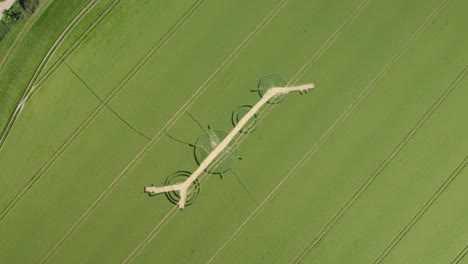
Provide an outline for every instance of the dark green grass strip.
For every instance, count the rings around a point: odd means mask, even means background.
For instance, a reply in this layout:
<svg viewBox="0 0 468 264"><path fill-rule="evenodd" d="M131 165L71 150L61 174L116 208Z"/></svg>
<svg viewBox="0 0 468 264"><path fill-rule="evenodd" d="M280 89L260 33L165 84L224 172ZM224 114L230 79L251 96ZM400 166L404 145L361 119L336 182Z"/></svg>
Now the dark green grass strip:
<svg viewBox="0 0 468 264"><path fill-rule="evenodd" d="M55 51L60 45L58 45L50 49L35 72L24 92L21 100L23 104L26 104L29 99L39 90L39 88L50 76L58 67L61 63L58 64L57 67L50 69L45 73L45 77L38 79L41 75L43 69L47 63L46 63ZM74 43L66 52L66 56L62 59L64 59L69 56L82 42L110 13L121 0L115 0L108 6L88 28ZM20 109L16 108L13 113L8 120L6 126L3 131L0 138L0 151L7 138L9 133L20 113ZM66 29L64 36L60 36L62 42L71 31L71 26L70 31L66 32L69 28ZM88 13L86 12L75 22L77 23ZM98 2L93 2L93 7L96 3ZM59 60L60 63L62 60Z"/></svg>
<svg viewBox="0 0 468 264"><path fill-rule="evenodd" d="M24 99L33 86L35 81L39 76L44 66L54 51L68 35L70 31L96 4L96 0L91 0L65 28L54 42L52 43L38 41L38 39L53 39L44 37L42 25L48 32L59 33L50 30L50 24L52 20L57 23L55 17L60 16L52 11L48 12L53 14L53 18L49 18L46 13L44 18L38 21L37 28L33 28L25 38L24 42L14 46L9 54L12 54L18 45L22 45L27 46L27 50L20 50L18 57L12 59L10 68L5 66L9 63L9 59L12 55L8 55L0 70L0 79L7 84L5 89L4 94L8 94L11 104L4 108L0 118L0 149L2 147L7 135L19 113L18 108L12 109L19 101ZM13 95L7 92L13 89L7 87L13 83L17 85ZM25 70L30 70L32 77L29 79L25 77ZM42 53L37 50L43 48L44 58L36 55ZM25 44L29 42L34 42L33 48ZM51 6L50 9L64 9L61 7ZM32 65L36 66L36 62L38 66L32 70ZM21 80L15 82L15 78L20 78ZM28 56L26 59L20 56ZM4 73L4 69L9 71ZM22 82L27 82L23 86ZM37 53L31 56L33 52ZM30 60L39 60L33 62ZM14 73L8 72L14 70ZM0 96L0 101L3 99ZM66 17L64 14L62 17ZM21 94L21 100L19 97ZM3 121L6 119L6 123ZM45 25L40 24L45 23Z"/></svg>
<svg viewBox="0 0 468 264"><path fill-rule="evenodd" d="M61 55L59 55L59 59L46 71L42 77L38 79L34 85L38 87L37 89L45 83L50 77L58 68L66 58L68 58L93 31L103 22L105 18L107 18L118 5L122 0L114 0L99 16L97 20L92 23L68 49Z"/></svg>

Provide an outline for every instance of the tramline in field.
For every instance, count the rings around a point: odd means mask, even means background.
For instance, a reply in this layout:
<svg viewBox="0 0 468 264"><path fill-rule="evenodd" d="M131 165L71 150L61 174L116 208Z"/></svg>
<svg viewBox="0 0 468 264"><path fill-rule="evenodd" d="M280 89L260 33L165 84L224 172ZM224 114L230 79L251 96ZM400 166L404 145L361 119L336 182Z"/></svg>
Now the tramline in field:
<svg viewBox="0 0 468 264"><path fill-rule="evenodd" d="M184 182L171 185L167 185L162 187L153 187L155 186L145 187L144 192L154 195L162 193L179 192L179 198L178 205L179 209L184 209L190 190L195 188L190 188L197 179L208 167L223 151L231 142L237 133L239 133L252 117L259 111L261 107L272 99L280 95L287 94L291 92L306 92L315 87L313 83L298 86L286 87L273 87L267 90L267 91L263 96L240 120L231 131L213 150L203 161L195 171Z"/></svg>

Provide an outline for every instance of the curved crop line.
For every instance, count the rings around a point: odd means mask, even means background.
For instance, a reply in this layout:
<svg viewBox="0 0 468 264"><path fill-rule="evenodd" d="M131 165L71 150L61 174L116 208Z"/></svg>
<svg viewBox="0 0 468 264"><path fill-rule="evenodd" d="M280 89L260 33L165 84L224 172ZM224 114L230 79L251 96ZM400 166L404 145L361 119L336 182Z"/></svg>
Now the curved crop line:
<svg viewBox="0 0 468 264"><path fill-rule="evenodd" d="M24 196L41 177L55 162L76 139L91 122L102 112L113 97L117 94L136 72L138 72L154 54L176 31L179 27L170 29L175 31L168 31L157 43L132 70L104 100L104 103L99 104L98 106L69 137L43 166L39 169L23 188L0 214L0 223ZM206 0L198 0L202 2Z"/></svg>
<svg viewBox="0 0 468 264"><path fill-rule="evenodd" d="M193 104L206 90L213 81L223 70L229 66L232 62L240 53L265 26L279 11L286 3L289 0L283 0L275 6L270 12L254 29L224 61L208 78L183 105L179 109L169 120L140 151L127 165L121 172L106 188L96 199L90 206L77 220L57 243L54 247L61 247L57 244L62 244L87 218L117 185L124 177L159 140L161 136L168 129L182 116L183 112Z"/></svg>
<svg viewBox="0 0 468 264"><path fill-rule="evenodd" d="M31 92L34 88L37 80L42 72L45 66L48 62L54 53L63 42L70 33L76 26L96 5L100 0L91 0L80 12L68 25L54 43L47 53L34 73L23 94L16 108L10 117L6 126L3 130L0 139L0 152L3 147L7 137L10 131L30 96Z"/></svg>
<svg viewBox="0 0 468 264"><path fill-rule="evenodd" d="M453 260L451 263L453 264L457 264L465 257L468 252L468 243L457 255Z"/></svg>
<svg viewBox="0 0 468 264"><path fill-rule="evenodd" d="M423 116L418 122L408 133L396 147L382 162L349 199L345 203L339 210L319 232L315 238L309 243L306 246L293 261L292 263L300 263L303 259L310 251L323 237L337 222L347 211L368 187L393 159L406 145L409 141L416 133L419 129L432 114L438 106L445 100L446 96L444 98L445 91L444 93ZM448 95L449 93L445 94Z"/></svg>
<svg viewBox="0 0 468 264"><path fill-rule="evenodd" d="M427 211L447 188L453 181L464 169L468 163L468 155L464 159L456 168L451 174L442 184L430 198L430 199L426 201L422 207L404 228L399 232L385 249L378 256L373 263L381 263L385 258L395 247L401 240L412 228L422 217Z"/></svg>
<svg viewBox="0 0 468 264"><path fill-rule="evenodd" d="M64 60L64 64L68 69L87 89L100 103L105 104L105 107L116 117L130 129L142 137L148 140L150 140L151 139L144 134L144 133L133 126L119 114L103 101L101 97L90 87L82 77L77 74L69 64L65 61Z"/></svg>

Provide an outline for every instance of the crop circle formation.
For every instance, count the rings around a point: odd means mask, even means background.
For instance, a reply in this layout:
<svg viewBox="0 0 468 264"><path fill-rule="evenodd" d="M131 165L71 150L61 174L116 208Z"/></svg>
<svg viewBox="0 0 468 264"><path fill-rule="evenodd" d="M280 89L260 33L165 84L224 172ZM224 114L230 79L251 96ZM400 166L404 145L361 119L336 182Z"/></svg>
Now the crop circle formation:
<svg viewBox="0 0 468 264"><path fill-rule="evenodd" d="M187 171L179 171L175 173L170 175L166 178L165 185L168 186L176 184L185 182L185 181L189 176L190 178L191 173ZM185 205L188 205L192 204L198 195L200 191L200 185L197 179L195 179L195 180L189 187L187 191L187 196L186 200ZM174 191L170 192L166 192L165 194L167 198L171 203L176 204L178 203L180 199L180 195L178 191Z"/></svg>
<svg viewBox="0 0 468 264"><path fill-rule="evenodd" d="M203 133L197 140L195 144L194 154L197 164L200 165L206 158L227 135L227 133L221 130L208 130ZM206 172L214 174L220 174L225 172L232 168L233 165L238 158L238 150L233 144L229 144L218 156L205 170Z"/></svg>
<svg viewBox="0 0 468 264"><path fill-rule="evenodd" d="M263 76L260 80L258 84L258 91L260 96L263 97L267 90L274 87L284 87L287 85L287 81L280 75L276 74L270 74ZM270 104L276 104L281 102L285 99L282 95L271 98L268 102Z"/></svg>
<svg viewBox="0 0 468 264"><path fill-rule="evenodd" d="M242 118L243 117L252 109L252 105L242 105L234 110L231 117L233 126L236 126ZM253 132L257 127L257 114L255 114L246 124L240 131L242 133L247 134Z"/></svg>

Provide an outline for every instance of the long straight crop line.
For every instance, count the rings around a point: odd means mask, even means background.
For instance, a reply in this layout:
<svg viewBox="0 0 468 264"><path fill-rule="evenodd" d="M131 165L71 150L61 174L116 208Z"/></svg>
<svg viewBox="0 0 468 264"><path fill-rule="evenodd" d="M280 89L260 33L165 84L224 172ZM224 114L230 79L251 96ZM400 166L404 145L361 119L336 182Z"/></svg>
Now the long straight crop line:
<svg viewBox="0 0 468 264"><path fill-rule="evenodd" d="M401 240L412 228L421 218L434 203L447 188L453 181L464 169L468 163L468 154L464 159L449 176L436 191L424 204L416 214L403 229L399 232L385 249L378 256L373 263L381 263L385 258L395 247Z"/></svg>
<svg viewBox="0 0 468 264"><path fill-rule="evenodd" d="M293 261L292 263L300 263L303 259L312 249L319 242L347 211L361 195L386 167L393 159L406 145L412 137L445 99L450 92L439 97L435 104L433 109L429 109L416 125L408 133L405 137L389 155L384 160L379 166L364 182L356 191L345 203L340 209L319 232L315 238L310 242L306 246ZM432 19L428 19L425 24L424 28L427 28L432 20L445 8L446 1L445 0L440 9L431 15Z"/></svg>
<svg viewBox="0 0 468 264"><path fill-rule="evenodd" d="M0 137L0 151L1 151L9 134L9 133L20 114L22 110L25 106L30 97L35 93L34 90L36 88L37 80L52 57L52 56L72 31L78 24L97 4L101 0L92 0L73 20L66 28L54 43L45 56L36 70L28 85L23 93L22 97L13 113L10 117L7 124ZM91 26L98 24L108 15L104 13L99 16L95 22Z"/></svg>
<svg viewBox="0 0 468 264"><path fill-rule="evenodd" d="M310 242L306 246L292 262L293 263L300 263L310 251L348 210L361 195L375 179L385 168L409 141L412 137L426 121L443 101L445 100L444 93L423 116L395 148L357 190L345 203L340 209L319 232L315 238ZM444 0L429 17L426 21L410 39L397 57L398 60L403 55L409 47L409 43L414 43L419 36L430 24L446 6L448 0ZM448 96L449 93L445 94Z"/></svg>
<svg viewBox="0 0 468 264"><path fill-rule="evenodd" d="M411 220L399 233L390 243L380 254L374 262L375 263L380 263L388 254L391 251L422 216L442 193L454 179L458 174L466 165L468 161L468 155L452 174L446 180L424 205ZM442 94L436 102L437 105L431 107L433 111L429 114L430 116L448 96L455 88L466 76L468 72L468 64L450 85L448 89Z"/></svg>
<svg viewBox="0 0 468 264"><path fill-rule="evenodd" d="M206 90L214 80L241 52L253 39L277 14L287 2L289 0L281 0L253 30L217 68L199 88L195 92L176 112L169 120L140 151L127 165L121 172L106 188L89 207L78 219L62 237L48 254L52 256L63 243L87 218L117 185L124 177L146 154L159 140L162 134L168 129L181 117L185 110L191 106Z"/></svg>
<svg viewBox="0 0 468 264"><path fill-rule="evenodd" d="M465 246L457 255L453 260L451 263L452 264L457 264L467 255L468 251L468 244L465 245Z"/></svg>
<svg viewBox="0 0 468 264"><path fill-rule="evenodd" d="M247 225L251 223L263 210L284 188L290 180L305 164L318 150L341 124L354 110L367 95L371 92L387 73L390 69L406 51L414 42L420 34L423 27L430 23L424 23L405 44L403 48L389 61L379 73L363 91L349 106L322 136L293 168L286 176L273 190L241 225L228 239L220 248L208 262L209 263L213 263L224 248L234 241L245 229Z"/></svg>

